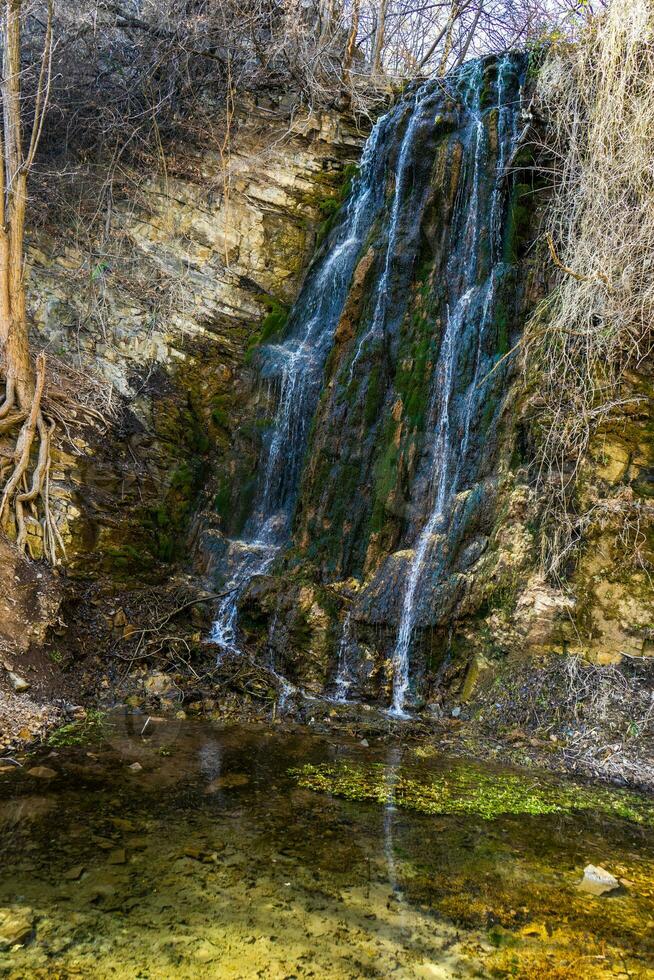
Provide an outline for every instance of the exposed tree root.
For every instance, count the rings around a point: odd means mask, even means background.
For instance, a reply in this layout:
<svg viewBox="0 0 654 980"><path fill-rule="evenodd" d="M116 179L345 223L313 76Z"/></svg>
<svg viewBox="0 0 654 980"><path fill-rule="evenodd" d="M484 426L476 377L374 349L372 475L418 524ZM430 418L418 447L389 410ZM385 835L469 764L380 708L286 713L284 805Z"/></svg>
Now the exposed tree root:
<svg viewBox="0 0 654 980"><path fill-rule="evenodd" d="M4 402L0 406L0 419L3 419L7 416L14 406L15 402L15 385L14 380L11 376L7 382Z"/></svg>
<svg viewBox="0 0 654 980"><path fill-rule="evenodd" d="M22 552L26 552L28 543L28 520L38 521L40 512L44 555L53 565L57 561L57 550L63 543L51 517L48 490L52 435L56 421L45 416L42 407L46 370L45 356L42 352L36 359L36 380L33 395L28 410L16 403L15 386L8 380L4 403L0 408L0 435L9 433L14 427L20 426L13 453L0 463L0 479L4 481L0 506L0 526L6 531L14 530L17 545ZM34 451L38 445L36 462L32 465Z"/></svg>

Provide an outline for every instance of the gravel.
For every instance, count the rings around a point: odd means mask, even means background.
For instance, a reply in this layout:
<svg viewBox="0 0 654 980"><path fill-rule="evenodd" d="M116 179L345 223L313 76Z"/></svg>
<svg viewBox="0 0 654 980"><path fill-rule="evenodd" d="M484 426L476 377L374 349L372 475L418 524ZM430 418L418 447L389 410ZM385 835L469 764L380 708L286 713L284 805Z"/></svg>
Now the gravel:
<svg viewBox="0 0 654 980"><path fill-rule="evenodd" d="M0 690L0 756L10 750L18 749L42 736L61 720L61 710L53 705L40 705L24 694L17 695L11 692Z"/></svg>

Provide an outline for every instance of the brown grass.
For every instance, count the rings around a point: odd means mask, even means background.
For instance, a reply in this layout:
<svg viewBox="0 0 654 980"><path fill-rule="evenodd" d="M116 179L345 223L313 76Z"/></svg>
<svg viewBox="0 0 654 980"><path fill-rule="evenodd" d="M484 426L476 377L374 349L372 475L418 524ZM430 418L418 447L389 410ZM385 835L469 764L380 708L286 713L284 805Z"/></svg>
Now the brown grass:
<svg viewBox="0 0 654 980"><path fill-rule="evenodd" d="M607 11L591 20L579 43L552 51L540 73L537 97L548 124L547 148L554 160L552 200L546 232L559 285L539 309L526 335L528 360L539 388L537 476L545 507L547 533L543 559L546 572L557 575L592 515L575 513L575 494L581 467L595 433L609 421L620 416L634 399L624 381L625 371L636 369L652 354L654 335L654 7L652 0L614 0Z"/></svg>

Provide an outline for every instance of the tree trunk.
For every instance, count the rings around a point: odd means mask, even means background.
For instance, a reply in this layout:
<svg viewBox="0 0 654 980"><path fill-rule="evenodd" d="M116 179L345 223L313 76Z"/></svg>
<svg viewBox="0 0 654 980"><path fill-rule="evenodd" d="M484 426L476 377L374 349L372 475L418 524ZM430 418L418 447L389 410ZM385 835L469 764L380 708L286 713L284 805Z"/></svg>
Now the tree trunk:
<svg viewBox="0 0 654 980"><path fill-rule="evenodd" d="M378 75L381 70L383 49L385 42L386 19L388 0L380 0L379 4L372 63L372 75Z"/></svg>
<svg viewBox="0 0 654 980"><path fill-rule="evenodd" d="M0 355L5 384L4 400L0 404L0 429L5 436L14 428L18 429L13 453L0 460L0 526L14 534L20 551L28 550L29 522L42 527L42 553L54 564L59 537L49 512L47 488L53 421L47 419L42 409L46 369L45 354L39 354L35 365L31 357L26 309L24 240L27 203L27 180L36 154L49 96L51 69L53 0L48 0L48 18L43 56L34 106L30 143L26 153L23 144L21 110L21 0L1 0L2 77L1 84L3 126L0 138Z"/></svg>
<svg viewBox="0 0 654 980"><path fill-rule="evenodd" d="M352 64L358 34L360 14L360 0L353 0L352 17L350 31L348 37L343 63L343 67L344 73L349 72Z"/></svg>

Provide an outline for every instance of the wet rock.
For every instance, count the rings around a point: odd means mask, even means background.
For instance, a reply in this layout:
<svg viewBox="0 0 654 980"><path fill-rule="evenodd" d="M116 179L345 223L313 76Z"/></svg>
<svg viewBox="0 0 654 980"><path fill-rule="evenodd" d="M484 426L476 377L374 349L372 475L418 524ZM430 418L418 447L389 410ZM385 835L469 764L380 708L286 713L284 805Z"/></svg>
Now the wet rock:
<svg viewBox="0 0 654 980"><path fill-rule="evenodd" d="M116 865L121 865L126 863L127 858L125 849L122 848L118 848L111 851L108 856L108 860L109 864Z"/></svg>
<svg viewBox="0 0 654 980"><path fill-rule="evenodd" d="M57 776L57 772L51 768L46 766L37 766L27 770L27 774L35 778L51 780Z"/></svg>
<svg viewBox="0 0 654 980"><path fill-rule="evenodd" d="M208 784L205 790L205 794L212 794L221 790L237 788L249 785L250 779L246 774L240 773L228 773L213 780Z"/></svg>
<svg viewBox="0 0 654 980"><path fill-rule="evenodd" d="M168 675L162 672L156 671L144 680L144 686L148 695L158 697L162 697L172 692L175 686L173 679Z"/></svg>
<svg viewBox="0 0 654 980"><path fill-rule="evenodd" d="M216 863L218 859L218 851L215 850L211 851L195 846L188 846L184 848L183 853L185 857L207 864Z"/></svg>
<svg viewBox="0 0 654 980"><path fill-rule="evenodd" d="M123 818L111 818L110 822L116 830L130 832L134 831L137 828L133 821Z"/></svg>
<svg viewBox="0 0 654 980"><path fill-rule="evenodd" d="M85 867L82 865L77 865L72 867L63 873L63 878L68 881L78 881L81 877L85 870Z"/></svg>
<svg viewBox="0 0 654 980"><path fill-rule="evenodd" d="M619 881L612 875L600 866L589 865L584 868L584 875L581 881L578 885L579 890L595 896L600 896L604 894L615 890L620 887Z"/></svg>
<svg viewBox="0 0 654 980"><path fill-rule="evenodd" d="M194 959L200 963L209 963L214 961L220 956L220 950L213 944L207 941L203 941L196 946L192 954Z"/></svg>
<svg viewBox="0 0 654 980"><path fill-rule="evenodd" d="M469 702L476 692L485 675L489 673L491 669L490 663L480 654L475 654L470 663L466 675L461 693L461 700L465 702Z"/></svg>
<svg viewBox="0 0 654 980"><path fill-rule="evenodd" d="M530 922L520 929L520 935L529 939L539 939L547 942L550 937L547 927L544 923Z"/></svg>
<svg viewBox="0 0 654 980"><path fill-rule="evenodd" d="M24 945L32 936L34 925L34 914L30 908L0 908L0 951L6 951L17 945Z"/></svg>

